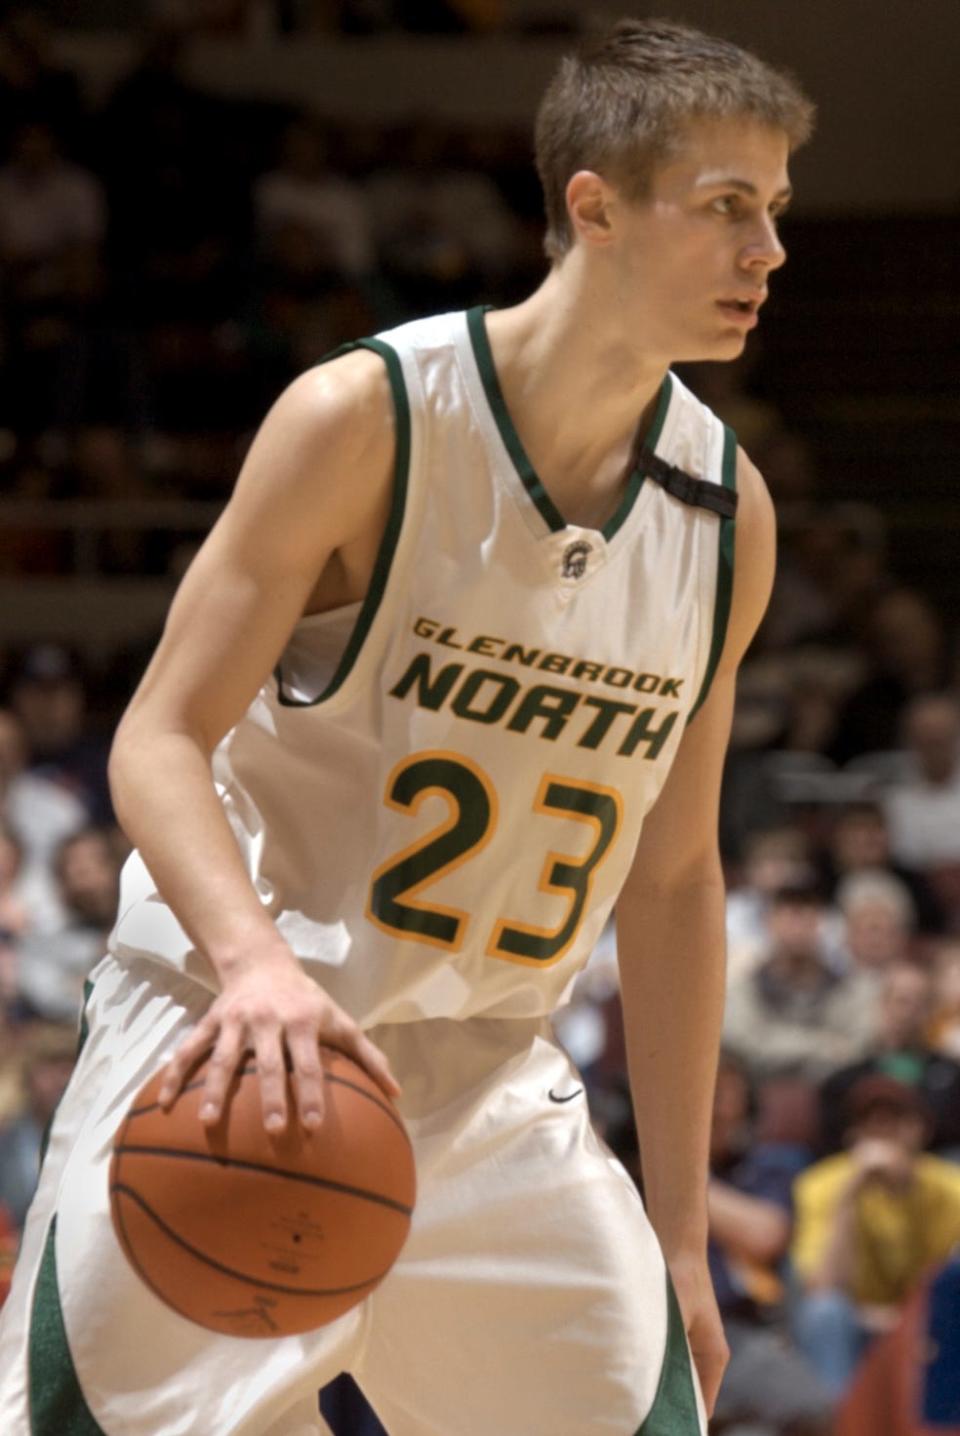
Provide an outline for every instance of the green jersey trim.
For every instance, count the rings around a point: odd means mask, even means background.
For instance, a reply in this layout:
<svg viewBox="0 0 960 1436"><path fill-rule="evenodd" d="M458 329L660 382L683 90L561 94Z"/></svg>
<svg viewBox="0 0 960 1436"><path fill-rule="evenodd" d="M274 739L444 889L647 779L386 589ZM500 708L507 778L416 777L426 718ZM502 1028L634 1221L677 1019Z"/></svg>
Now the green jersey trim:
<svg viewBox="0 0 960 1436"><path fill-rule="evenodd" d="M689 724L707 698L725 643L732 598L735 550L735 518L720 516L719 523L717 572L712 638L706 669L700 691L687 719ZM722 486L736 493L737 438L733 430L725 424L722 464Z"/></svg>
<svg viewBox="0 0 960 1436"><path fill-rule="evenodd" d="M467 311L467 324L475 358L487 400L501 437L519 477L524 487L551 531L561 531L568 526L548 494L527 455L507 409L494 363L484 318L486 310L482 305Z"/></svg>
<svg viewBox="0 0 960 1436"><path fill-rule="evenodd" d="M700 1436L701 1429L686 1334L682 1316L669 1274L666 1279L667 1319L667 1338L659 1384L652 1408L638 1430L635 1436Z"/></svg>
<svg viewBox="0 0 960 1436"><path fill-rule="evenodd" d="M524 488L552 532L563 531L568 525L547 492L526 452L508 411L495 366L484 317L489 306L477 306L467 311L466 319L473 352L487 401L501 438ZM611 540L629 516L644 483L644 474L635 467L630 474L622 500L615 512L600 531L607 541ZM653 424L647 440L647 447L654 448L660 437L669 406L672 385L669 373L660 388Z"/></svg>
<svg viewBox="0 0 960 1436"><path fill-rule="evenodd" d="M609 542L624 523L632 509L646 476L638 464L633 469L629 477L623 500L615 512L602 529L603 536ZM670 404L673 387L672 377L669 372L665 376L658 393L657 404L651 428L643 446L647 451L654 452L661 436Z"/></svg>
<svg viewBox="0 0 960 1436"><path fill-rule="evenodd" d="M400 534L406 507L411 446L411 423L410 406L400 360L396 350L377 338L367 338L343 345L320 361L325 362L357 349L366 347L385 361L395 409L396 438L393 488L389 513L375 562L369 586L352 632L330 681L319 695L311 699L296 699L284 691L281 664L274 669L279 704L288 707L312 707L326 701L340 689L354 667L377 613L385 592Z"/></svg>
<svg viewBox="0 0 960 1436"><path fill-rule="evenodd" d="M49 1228L34 1295L31 1316L29 1340L29 1399L31 1436L107 1436L90 1411L82 1392L69 1348L60 1300L55 1249L56 1220L55 1216Z"/></svg>

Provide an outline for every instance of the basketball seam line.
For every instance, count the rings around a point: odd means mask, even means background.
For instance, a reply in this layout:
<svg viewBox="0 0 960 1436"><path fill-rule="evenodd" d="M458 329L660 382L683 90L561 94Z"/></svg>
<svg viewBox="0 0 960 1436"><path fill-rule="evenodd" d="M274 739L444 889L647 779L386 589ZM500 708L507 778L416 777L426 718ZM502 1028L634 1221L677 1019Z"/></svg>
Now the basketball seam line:
<svg viewBox="0 0 960 1436"><path fill-rule="evenodd" d="M412 1216L412 1207L382 1194L311 1174L305 1174L229 1156L147 1145L121 1143L114 1146L116 1157L127 1155L142 1155L214 1163L221 1167L255 1172L287 1179L334 1191L388 1207L407 1217Z"/></svg>
<svg viewBox="0 0 960 1436"><path fill-rule="evenodd" d="M177 1233L143 1200L139 1193L123 1184L114 1184L110 1193L119 1192L127 1196L139 1206L148 1218L152 1221L174 1242L199 1261L232 1278L287 1295L309 1297L324 1297L345 1295L375 1284L386 1275L385 1271L355 1284L339 1288L317 1289L291 1287L250 1275L240 1270L226 1265L196 1248ZM124 1222L124 1233L132 1261L139 1273L141 1269ZM160 1294L152 1280L141 1273L153 1290ZM160 1297L167 1303L168 1298Z"/></svg>
<svg viewBox="0 0 960 1436"><path fill-rule="evenodd" d="M389 1104L350 1080L330 1073L325 1073L323 1080L348 1087L371 1102L387 1115L409 1141L409 1135L402 1120ZM152 1102L141 1107L131 1108L127 1115L127 1120L156 1111L160 1106L160 1102ZM184 1085L180 1095L196 1090L204 1085L205 1078ZM241 1068L237 1075L241 1076L258 1072L255 1061Z"/></svg>
<svg viewBox="0 0 960 1436"><path fill-rule="evenodd" d="M118 1237L132 1267L157 1298L166 1304L165 1299L151 1277L142 1268L137 1260L136 1253L127 1229L126 1213L120 1202L111 1202L112 1213ZM147 1208L147 1217L152 1217L153 1213ZM135 1198L136 1194L131 1191L129 1195Z"/></svg>
<svg viewBox="0 0 960 1436"><path fill-rule="evenodd" d="M409 1135L401 1118L385 1101L346 1078L332 1074L326 1074L324 1080L344 1085L370 1101L386 1114L402 1133L409 1143Z"/></svg>

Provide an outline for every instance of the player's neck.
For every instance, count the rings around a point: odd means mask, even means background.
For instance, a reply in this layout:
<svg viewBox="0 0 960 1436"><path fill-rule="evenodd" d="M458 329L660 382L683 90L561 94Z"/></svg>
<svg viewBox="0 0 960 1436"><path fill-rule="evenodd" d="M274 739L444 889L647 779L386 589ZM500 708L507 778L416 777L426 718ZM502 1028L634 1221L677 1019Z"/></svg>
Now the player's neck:
<svg viewBox="0 0 960 1436"><path fill-rule="evenodd" d="M642 414L644 427L649 427L668 365L665 360L645 354L636 340L625 332L616 306L591 290L582 275L565 266L552 272L536 292L518 306L488 315L487 327L499 379L514 422L541 474L596 473L608 459L615 470L620 453L625 460Z"/></svg>

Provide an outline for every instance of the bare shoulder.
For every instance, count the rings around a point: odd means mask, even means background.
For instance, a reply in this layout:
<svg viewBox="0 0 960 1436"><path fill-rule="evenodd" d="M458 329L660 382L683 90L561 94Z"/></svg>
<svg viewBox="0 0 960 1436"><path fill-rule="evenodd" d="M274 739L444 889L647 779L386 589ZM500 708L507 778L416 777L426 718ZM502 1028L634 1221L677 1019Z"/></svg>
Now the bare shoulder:
<svg viewBox="0 0 960 1436"><path fill-rule="evenodd" d="M336 530L341 541L379 507L391 475L395 440L394 409L385 362L376 354L362 348L304 372L280 395L260 425L240 473L230 508L238 519L269 501L275 515L281 519L288 504L309 514L319 507L326 523Z"/></svg>
<svg viewBox="0 0 960 1436"><path fill-rule="evenodd" d="M761 474L742 449L738 449L736 473L738 497L733 594L727 636L722 663L723 668L736 668L755 633L768 604L773 583L776 551L775 513L769 492Z"/></svg>
<svg viewBox="0 0 960 1436"><path fill-rule="evenodd" d="M277 403L305 421L343 429L343 438L351 438L364 448L368 443L389 438L392 426L393 407L389 379L385 363L379 354L367 348L358 348L305 371L291 384Z"/></svg>

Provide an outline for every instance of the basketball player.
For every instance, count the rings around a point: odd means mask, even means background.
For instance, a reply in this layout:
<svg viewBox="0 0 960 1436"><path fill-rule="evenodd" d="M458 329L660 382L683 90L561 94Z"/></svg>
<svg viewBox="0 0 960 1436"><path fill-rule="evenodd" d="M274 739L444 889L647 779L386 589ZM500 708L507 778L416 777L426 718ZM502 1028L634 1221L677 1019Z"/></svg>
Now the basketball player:
<svg viewBox="0 0 960 1436"><path fill-rule="evenodd" d="M729 431L668 372L672 361L737 358L784 257L776 222L789 198L788 153L809 134L811 107L790 81L734 46L669 23L624 21L562 66L540 108L536 148L547 200L549 275L530 298L510 310L447 315L406 325L305 373L280 398L255 439L232 499L181 587L162 642L117 734L110 772L119 815L138 849L125 868L119 921L86 1003L84 1052L59 1113L4 1322L0 1426L6 1436L289 1436L322 1431L315 1392L339 1370L352 1370L392 1436L693 1436L704 1431L727 1354L705 1262L707 1149L723 990L723 892L716 840L718 794L738 662L758 624L772 582L773 518L761 480ZM243 1051L256 1052L266 1128L323 1119L319 1042L351 1052L400 1103L418 1152L419 1201L409 1245L386 1281L355 1311L306 1338L252 1342L205 1332L164 1307L126 1264L110 1228L106 1172L111 1138L134 1092L169 1057L167 1102L200 1052L214 1048L202 1119L215 1123ZM630 1072L641 1143L646 1203L592 1134L580 1082L547 1026L616 903ZM286 1105L284 1059L292 1061L295 1111Z"/></svg>

